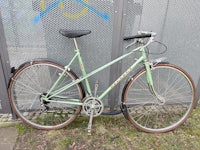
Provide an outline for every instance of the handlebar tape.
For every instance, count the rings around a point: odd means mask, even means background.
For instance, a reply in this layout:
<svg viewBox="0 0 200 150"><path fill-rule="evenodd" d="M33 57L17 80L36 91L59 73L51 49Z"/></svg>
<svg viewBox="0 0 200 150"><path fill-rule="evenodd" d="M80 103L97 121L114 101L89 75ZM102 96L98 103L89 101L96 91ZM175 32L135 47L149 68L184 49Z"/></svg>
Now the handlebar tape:
<svg viewBox="0 0 200 150"><path fill-rule="evenodd" d="M122 39L127 40L134 39L139 38L137 39L142 38L147 38L153 36L150 34L144 34L140 35L137 35L125 37Z"/></svg>

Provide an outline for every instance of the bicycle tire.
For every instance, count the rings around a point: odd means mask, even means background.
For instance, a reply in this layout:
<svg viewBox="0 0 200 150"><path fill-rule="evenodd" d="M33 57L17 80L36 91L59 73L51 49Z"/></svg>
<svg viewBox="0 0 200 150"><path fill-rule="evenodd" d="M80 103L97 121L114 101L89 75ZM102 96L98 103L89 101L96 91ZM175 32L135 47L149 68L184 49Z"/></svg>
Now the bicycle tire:
<svg viewBox="0 0 200 150"><path fill-rule="evenodd" d="M189 74L179 67L171 64L162 63L154 66L151 71L154 85L154 89L159 96L156 97L150 90L148 85L146 82L146 69L144 68L142 69L134 75L132 77L124 87L122 94L122 107L124 111L125 118L129 120L134 126L140 130L147 132L156 133L161 133L170 131L175 129L183 123L189 116L193 109L194 105L196 102L196 93L194 83L192 79Z"/></svg>
<svg viewBox="0 0 200 150"><path fill-rule="evenodd" d="M18 70L14 74L10 81L9 85L8 92L10 103L12 108L16 114L21 120L27 124L32 126L38 129L50 130L63 128L65 126L71 123L77 116L81 110L81 106L75 105L63 104L48 102L40 102L41 94L45 94L57 79L64 69L64 67L54 62L45 60L40 61L36 61L28 62L20 66ZM71 88L59 94L61 96L80 99L80 103L85 95L83 87L81 83L75 85ZM77 79L76 74L70 69L69 69L59 83L55 90L64 85L71 82Z"/></svg>

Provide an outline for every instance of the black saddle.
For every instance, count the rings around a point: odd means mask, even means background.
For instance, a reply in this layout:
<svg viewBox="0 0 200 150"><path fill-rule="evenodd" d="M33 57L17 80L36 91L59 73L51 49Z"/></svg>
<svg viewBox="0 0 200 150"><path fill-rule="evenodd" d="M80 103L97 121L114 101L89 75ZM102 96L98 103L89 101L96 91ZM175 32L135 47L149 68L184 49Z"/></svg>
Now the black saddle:
<svg viewBox="0 0 200 150"><path fill-rule="evenodd" d="M70 30L60 29L59 32L61 34L64 36L68 37L69 38L75 38L83 36L91 33L91 31L89 30Z"/></svg>

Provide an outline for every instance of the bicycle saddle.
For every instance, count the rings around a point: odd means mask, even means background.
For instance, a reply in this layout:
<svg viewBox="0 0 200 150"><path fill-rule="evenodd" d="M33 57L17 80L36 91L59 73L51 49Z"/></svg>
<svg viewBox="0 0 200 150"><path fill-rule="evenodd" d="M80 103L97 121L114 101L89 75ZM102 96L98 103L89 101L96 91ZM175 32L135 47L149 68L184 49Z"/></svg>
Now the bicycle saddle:
<svg viewBox="0 0 200 150"><path fill-rule="evenodd" d="M89 30L70 30L60 29L59 32L61 34L64 36L68 37L69 38L75 38L80 37L84 35L90 34L92 32Z"/></svg>

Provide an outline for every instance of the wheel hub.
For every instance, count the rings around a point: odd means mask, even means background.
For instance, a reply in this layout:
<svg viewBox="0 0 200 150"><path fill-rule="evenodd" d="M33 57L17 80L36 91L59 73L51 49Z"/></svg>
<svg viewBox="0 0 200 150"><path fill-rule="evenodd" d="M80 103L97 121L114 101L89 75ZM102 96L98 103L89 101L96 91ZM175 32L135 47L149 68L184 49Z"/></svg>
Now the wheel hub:
<svg viewBox="0 0 200 150"><path fill-rule="evenodd" d="M45 111L49 110L49 106L48 105L50 102L44 100L44 98L47 94L48 93L44 93L40 95L40 101L41 111Z"/></svg>

